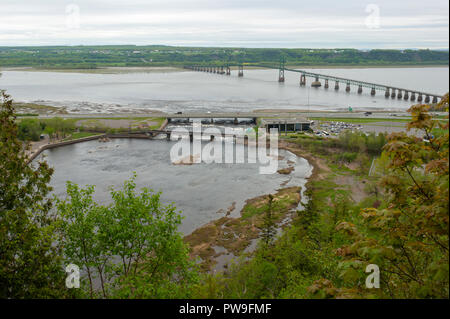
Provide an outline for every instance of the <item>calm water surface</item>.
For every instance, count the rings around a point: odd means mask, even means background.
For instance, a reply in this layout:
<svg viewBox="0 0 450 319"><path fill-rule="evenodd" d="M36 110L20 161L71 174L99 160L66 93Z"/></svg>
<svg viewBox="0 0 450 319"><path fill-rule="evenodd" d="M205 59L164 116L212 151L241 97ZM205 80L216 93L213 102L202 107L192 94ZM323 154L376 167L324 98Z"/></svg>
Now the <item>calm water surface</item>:
<svg viewBox="0 0 450 319"><path fill-rule="evenodd" d="M289 175L274 174L270 175L259 175L259 164L215 164L173 165L170 160L170 149L175 142L156 140L115 139L107 143L93 141L66 146L46 151L42 154L55 170L51 183L57 196L64 197L66 192L65 182L69 180L83 186L88 185L96 185L95 199L104 204L110 203L109 186L120 188L125 180L130 178L135 170L138 176L137 181L138 188L146 187L162 192L162 201L166 203L174 203L178 209L182 211L184 218L180 231L186 235L206 223L224 216L234 201L237 207L231 212L232 217L239 216L246 199L274 192L278 189L291 186L304 186L312 171L311 167L306 160L286 151L280 150L279 154L282 158L279 162L279 168L294 166L295 170Z"/></svg>
<svg viewBox="0 0 450 319"><path fill-rule="evenodd" d="M73 112L88 113L136 112L152 110L158 110L167 112L188 111L248 111L259 109L341 110L351 106L355 109L371 109L404 110L410 106L410 102L396 99L386 99L383 93L378 91L375 97L371 97L367 88L362 95L355 94L356 88L352 86L352 93L346 93L341 83L341 90L336 93L332 82L330 90L310 88L311 78L307 79L308 83L307 87L299 87L299 74L286 72L286 83L282 84L277 83L278 70L245 70L244 78L238 78L235 70L230 77L200 72L153 72L108 74L20 71L4 71L0 81L0 88L5 89L18 101L47 103L51 105L62 106ZM449 91L449 67L437 67L435 68L379 68L357 69L316 69L308 71L332 75L428 92L441 95Z"/></svg>

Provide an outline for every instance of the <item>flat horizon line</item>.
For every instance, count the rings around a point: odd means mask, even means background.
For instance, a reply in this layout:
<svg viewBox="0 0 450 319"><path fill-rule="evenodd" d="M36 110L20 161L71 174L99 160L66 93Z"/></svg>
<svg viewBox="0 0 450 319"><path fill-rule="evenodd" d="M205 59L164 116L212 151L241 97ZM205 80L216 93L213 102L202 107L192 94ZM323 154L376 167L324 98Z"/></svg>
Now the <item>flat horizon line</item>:
<svg viewBox="0 0 450 319"><path fill-rule="evenodd" d="M294 50L298 49L311 50L356 50L360 51L383 50L393 50L397 51L404 50L410 50L417 51L421 50L440 51L450 51L450 47L442 48L366 48L344 47L275 47L260 47L232 46L212 46L200 45L196 46L190 45L178 45L156 44L55 44L47 45L44 44L40 45L0 45L0 48L9 48L32 47L118 47L122 46L125 47L129 46L138 47L171 47L175 48L179 47L186 48L207 48L230 49L277 49Z"/></svg>

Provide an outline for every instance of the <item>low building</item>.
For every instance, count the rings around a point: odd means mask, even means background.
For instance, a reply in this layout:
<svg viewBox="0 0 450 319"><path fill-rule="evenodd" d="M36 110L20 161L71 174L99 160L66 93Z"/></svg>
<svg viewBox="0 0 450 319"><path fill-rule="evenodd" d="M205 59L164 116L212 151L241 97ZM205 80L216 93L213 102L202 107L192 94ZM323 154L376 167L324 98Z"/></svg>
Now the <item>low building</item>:
<svg viewBox="0 0 450 319"><path fill-rule="evenodd" d="M265 127L267 132L270 132L270 128L277 128L279 132L290 132L305 131L310 130L311 122L305 118L265 118L261 120L261 126Z"/></svg>

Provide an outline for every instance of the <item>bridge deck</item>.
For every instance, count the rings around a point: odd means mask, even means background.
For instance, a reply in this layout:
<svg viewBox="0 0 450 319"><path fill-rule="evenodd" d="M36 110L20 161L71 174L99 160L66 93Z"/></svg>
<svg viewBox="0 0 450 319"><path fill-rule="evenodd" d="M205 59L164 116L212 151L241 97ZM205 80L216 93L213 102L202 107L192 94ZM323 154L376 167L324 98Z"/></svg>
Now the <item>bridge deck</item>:
<svg viewBox="0 0 450 319"><path fill-rule="evenodd" d="M425 92L416 90L397 87L390 85L386 85L382 84L363 81L340 77L322 74L318 73L310 72L303 70L287 68L284 68L285 71L300 73L306 76L310 77L339 82L352 84L377 90L381 90L386 91L387 89L413 93L421 95L435 97L443 99L443 96L438 94ZM191 66L187 66L184 68L212 68L238 66L256 67L272 69L280 69L279 66L256 64L228 64L223 66L211 65Z"/></svg>

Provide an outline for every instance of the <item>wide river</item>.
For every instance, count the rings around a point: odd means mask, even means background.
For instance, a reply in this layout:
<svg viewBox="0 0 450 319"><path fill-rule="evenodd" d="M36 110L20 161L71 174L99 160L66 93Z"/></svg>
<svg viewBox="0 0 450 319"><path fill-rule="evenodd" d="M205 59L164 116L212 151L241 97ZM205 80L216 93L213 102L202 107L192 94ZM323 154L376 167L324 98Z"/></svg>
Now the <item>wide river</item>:
<svg viewBox="0 0 450 319"><path fill-rule="evenodd" d="M95 185L95 199L102 204L110 204L109 187L120 188L125 180L130 178L133 172L137 172L137 188L147 187L162 192L161 198L164 203L174 203L184 216L180 231L186 235L195 229L210 221L223 217L234 203L235 208L231 212L230 217L239 216L246 200L258 196L274 192L278 189L291 186L303 186L302 191L306 182L312 171L312 166L304 159L284 150L280 150L278 168L294 167L294 171L287 175L277 173L268 175L259 174L260 163L253 164L246 162L242 164L213 164L176 165L171 162L170 151L175 142L160 140L114 139L110 142L104 143L93 141L76 144L45 151L40 157L45 155L48 162L55 170L51 183L57 196L64 198L66 193L66 181L71 181L83 186L88 185ZM244 158L254 158L249 153L245 147ZM235 154L240 149L234 149Z"/></svg>
<svg viewBox="0 0 450 319"><path fill-rule="evenodd" d="M406 110L412 102L402 100L385 98L383 92L377 91L377 95L373 97L367 88L361 95L356 94L356 88L352 87L352 93L346 93L342 83L339 91L334 91L334 83L330 83L330 89L310 88L311 78L307 79L307 86L299 87L299 73L287 72L285 84L278 84L278 70L246 69L243 78L238 78L235 69L230 76L173 69L169 72L154 70L150 72L122 72L100 73L16 71L3 71L0 80L0 89L6 89L16 101L35 102L66 107L68 111L82 113L144 112L150 110L156 110L168 112L211 111L248 111L258 109L284 109L319 110L338 110L347 109L350 105L355 110ZM308 71L416 90L441 95L449 91L449 67L422 68L308 69Z"/></svg>

